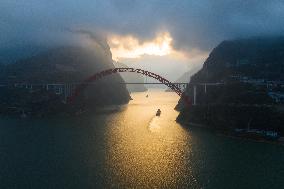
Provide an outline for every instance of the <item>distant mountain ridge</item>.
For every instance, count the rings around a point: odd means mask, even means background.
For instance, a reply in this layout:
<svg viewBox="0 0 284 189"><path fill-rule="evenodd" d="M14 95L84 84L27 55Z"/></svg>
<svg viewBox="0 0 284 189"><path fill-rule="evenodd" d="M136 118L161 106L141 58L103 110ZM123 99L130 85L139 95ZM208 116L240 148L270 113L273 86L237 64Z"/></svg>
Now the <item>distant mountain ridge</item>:
<svg viewBox="0 0 284 189"><path fill-rule="evenodd" d="M121 77L123 78L126 83L144 83L144 79L143 75L142 75L135 73L120 73ZM146 85L140 84L128 84L126 85L129 92L143 92L149 90L144 86ZM114 63L115 67L121 67L125 68L128 67L128 66L122 63L118 62L115 61Z"/></svg>

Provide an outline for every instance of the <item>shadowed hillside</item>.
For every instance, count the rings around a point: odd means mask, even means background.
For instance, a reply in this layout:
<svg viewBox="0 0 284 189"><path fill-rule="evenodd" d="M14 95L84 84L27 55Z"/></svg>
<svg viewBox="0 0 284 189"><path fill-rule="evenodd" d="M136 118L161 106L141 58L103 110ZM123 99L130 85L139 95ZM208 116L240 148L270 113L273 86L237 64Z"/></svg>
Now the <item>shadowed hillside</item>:
<svg viewBox="0 0 284 189"><path fill-rule="evenodd" d="M249 124L251 127L257 129L279 131L284 136L284 115L283 111L284 77L284 37L279 37L275 38L259 38L243 39L231 41L224 41L213 50L205 62L201 70L191 77L190 84L185 93L193 100L193 85L200 83L213 83L217 82L222 84L215 86L207 86L205 91L204 85L196 85L196 105L185 106L184 102L180 99L177 109L181 110L178 121L183 122L193 122L208 125L213 128L224 130L231 130L237 128L247 128Z"/></svg>
<svg viewBox="0 0 284 189"><path fill-rule="evenodd" d="M17 61L16 63L4 66L0 78L1 83L30 83L34 84L51 83L77 83L81 82L92 75L100 71L114 67L109 49L99 46L95 49L82 47L63 47L52 49L29 58ZM20 111L24 110L33 114L37 115L65 113L79 110L77 109L94 109L100 106L115 104L123 104L128 102L130 97L124 84L118 84L124 82L120 75L115 74L102 79L87 87L75 100L73 109L63 102L63 95L55 95L53 92L38 88L28 89L9 87L2 87L1 90L0 101L2 113L7 109L11 109L12 106L14 111Z"/></svg>

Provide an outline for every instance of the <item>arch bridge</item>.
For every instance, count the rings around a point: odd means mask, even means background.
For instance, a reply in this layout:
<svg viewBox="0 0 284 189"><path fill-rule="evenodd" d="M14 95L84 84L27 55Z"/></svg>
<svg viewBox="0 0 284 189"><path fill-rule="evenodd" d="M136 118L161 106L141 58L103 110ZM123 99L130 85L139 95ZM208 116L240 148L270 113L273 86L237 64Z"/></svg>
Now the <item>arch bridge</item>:
<svg viewBox="0 0 284 189"><path fill-rule="evenodd" d="M102 78L112 74L119 73L129 72L130 73L138 73L149 77L155 79L168 87L176 93L181 97L185 97L181 88L181 85L184 85L186 89L186 83L173 83L161 76L152 72L146 70L135 68L111 68L113 69L108 69L97 73L88 78L81 83L77 86L75 87L74 91L70 97L68 102L71 102L78 96L80 92L86 88L89 84ZM122 83L125 84L143 84L141 83ZM142 83L145 84L158 84L156 83ZM185 100L189 102L189 98L185 98Z"/></svg>
<svg viewBox="0 0 284 189"><path fill-rule="evenodd" d="M35 83L37 84L29 83L12 83L13 87L17 87L26 88L32 90L39 88L43 88L47 90L47 91L51 90L56 94L64 96L65 102L72 103L74 100L80 93L83 90L89 85L94 84L94 82L112 74L119 73L129 72L141 74L150 77L160 82L158 83L126 83L124 82L119 84L164 84L176 93L183 99L185 100L188 105L190 105L191 101L189 97L184 93L183 94L183 89L187 89L188 85L193 85L193 100L192 104L195 105L196 103L196 85L200 85L204 86L204 93L206 93L208 85L224 85L224 83L173 83L161 76L152 72L146 70L135 68L130 68L113 68L109 69L96 73L88 78L81 82L73 83ZM6 87L12 84L0 84L0 87Z"/></svg>

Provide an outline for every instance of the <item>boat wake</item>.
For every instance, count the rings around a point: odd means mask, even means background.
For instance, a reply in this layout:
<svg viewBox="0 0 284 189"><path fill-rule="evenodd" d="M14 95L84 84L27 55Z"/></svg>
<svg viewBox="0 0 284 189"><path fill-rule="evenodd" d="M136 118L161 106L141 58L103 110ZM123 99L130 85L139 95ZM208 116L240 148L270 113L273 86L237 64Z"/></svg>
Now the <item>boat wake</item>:
<svg viewBox="0 0 284 189"><path fill-rule="evenodd" d="M153 132L159 129L160 128L160 124L159 123L160 117L154 116L153 116L149 124L149 129L152 133Z"/></svg>

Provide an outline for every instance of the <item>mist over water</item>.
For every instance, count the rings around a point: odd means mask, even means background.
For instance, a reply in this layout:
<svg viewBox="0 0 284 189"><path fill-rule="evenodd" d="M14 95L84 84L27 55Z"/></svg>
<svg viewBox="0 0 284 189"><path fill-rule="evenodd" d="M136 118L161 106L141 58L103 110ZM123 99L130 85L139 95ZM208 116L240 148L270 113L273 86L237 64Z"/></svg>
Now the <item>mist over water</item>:
<svg viewBox="0 0 284 189"><path fill-rule="evenodd" d="M0 188L148 188L269 188L279 188L283 185L284 169L284 148L280 145L265 144L239 139L233 139L215 134L201 129L182 126L175 122L178 113L174 109L179 97L174 93L170 92L166 93L158 90L151 90L150 92L136 93L131 94L133 100L127 105L117 107L107 108L92 116L86 116L70 118L36 119L30 119L22 120L18 119L0 118ZM159 107L162 112L160 117L154 116Z"/></svg>

